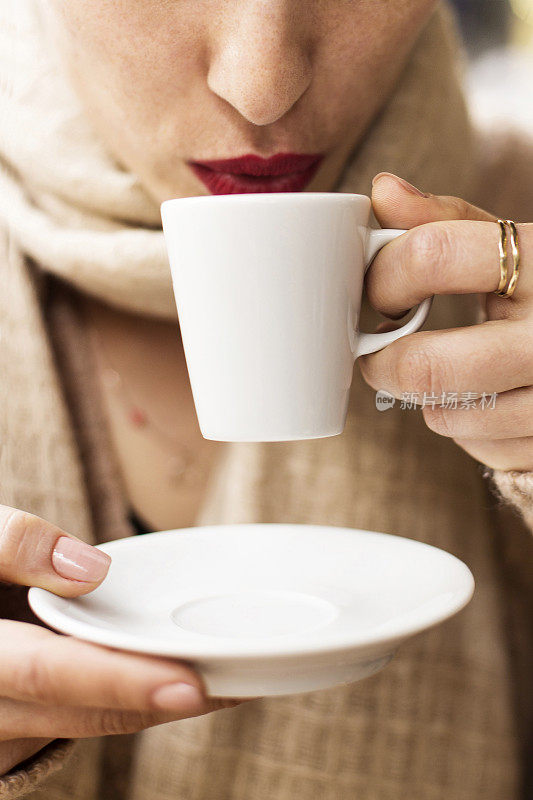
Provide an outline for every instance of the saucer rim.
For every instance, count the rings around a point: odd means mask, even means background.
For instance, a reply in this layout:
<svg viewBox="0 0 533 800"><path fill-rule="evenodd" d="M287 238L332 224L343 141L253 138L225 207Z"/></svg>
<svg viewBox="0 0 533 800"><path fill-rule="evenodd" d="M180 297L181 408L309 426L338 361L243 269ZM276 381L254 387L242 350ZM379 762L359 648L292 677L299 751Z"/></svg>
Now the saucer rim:
<svg viewBox="0 0 533 800"><path fill-rule="evenodd" d="M180 642L168 643L154 638L98 627L70 616L55 605L59 600L69 605L76 602L79 598L66 598L37 587L28 588L28 602L33 612L47 625L58 631L93 643L127 651L181 659L200 659L206 663L237 661L251 661L257 659L281 659L295 657L308 657L360 651L362 656L379 648L395 648L404 640L437 626L461 611L470 602L475 590L475 581L471 571L463 561L447 551L429 544L402 536L356 528L311 524L275 523L236 523L219 525L207 525L173 529L118 539L96 545L98 549L108 552L154 537L167 537L172 534L207 532L214 533L222 530L279 528L324 530L390 539L408 546L429 549L454 562L462 574L462 585L457 588L448 607L437 614L428 614L417 621L406 624L387 634L350 636L345 633L322 643L312 642L290 643L290 637L254 637L239 640L228 637L203 637L206 641L196 647L191 644L183 646Z"/></svg>

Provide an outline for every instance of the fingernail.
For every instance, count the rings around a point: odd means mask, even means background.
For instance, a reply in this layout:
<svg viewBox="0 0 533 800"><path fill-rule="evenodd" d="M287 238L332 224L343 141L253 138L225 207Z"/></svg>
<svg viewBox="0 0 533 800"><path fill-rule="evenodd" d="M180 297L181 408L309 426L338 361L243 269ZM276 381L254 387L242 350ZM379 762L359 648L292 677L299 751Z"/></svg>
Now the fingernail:
<svg viewBox="0 0 533 800"><path fill-rule="evenodd" d="M152 694L152 701L156 707L163 709L190 712L199 711L203 709L205 704L205 700L199 689L189 684L181 682L167 685L159 688Z"/></svg>
<svg viewBox="0 0 533 800"><path fill-rule="evenodd" d="M65 579L89 582L99 581L104 578L108 571L112 559L107 554L83 542L63 536L58 539L52 554L52 565L57 574Z"/></svg>
<svg viewBox="0 0 533 800"><path fill-rule="evenodd" d="M372 183L373 187L377 181L383 177L387 177L393 179L407 191L419 197L428 198L430 195L424 193L416 187L404 179L393 174L388 172L382 172L377 175L373 179Z"/></svg>

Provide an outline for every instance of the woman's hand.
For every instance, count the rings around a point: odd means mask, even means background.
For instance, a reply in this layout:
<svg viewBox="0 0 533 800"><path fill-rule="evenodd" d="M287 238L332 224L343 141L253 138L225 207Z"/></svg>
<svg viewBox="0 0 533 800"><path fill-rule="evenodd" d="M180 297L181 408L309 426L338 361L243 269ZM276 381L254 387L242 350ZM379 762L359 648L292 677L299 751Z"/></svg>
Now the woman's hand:
<svg viewBox="0 0 533 800"><path fill-rule="evenodd" d="M206 699L200 678L185 664L169 659L127 654L54 633L36 625L0 619L0 776L56 738L85 737L134 732L147 727L236 705L238 701ZM108 571L110 557L43 520L30 514L0 505L0 580L16 584L38 586L65 597L75 597L89 593L101 583Z"/></svg>
<svg viewBox="0 0 533 800"><path fill-rule="evenodd" d="M367 274L366 286L371 305L387 316L395 318L430 295L477 293L488 318L486 322L466 328L419 332L397 341L378 353L362 357L359 361L364 378L374 389L384 389L398 398L415 395L421 403L424 398L447 398L452 393L474 393L490 397L497 393L493 408L471 407L456 408L422 403L424 419L431 430L451 438L473 457L494 469L533 471L533 224L517 225L522 265L513 298L501 298L494 294L500 280L499 243L500 229L491 215L457 198L425 195L395 176L384 173L374 179L373 208L381 226L413 229L387 246L379 253Z"/></svg>

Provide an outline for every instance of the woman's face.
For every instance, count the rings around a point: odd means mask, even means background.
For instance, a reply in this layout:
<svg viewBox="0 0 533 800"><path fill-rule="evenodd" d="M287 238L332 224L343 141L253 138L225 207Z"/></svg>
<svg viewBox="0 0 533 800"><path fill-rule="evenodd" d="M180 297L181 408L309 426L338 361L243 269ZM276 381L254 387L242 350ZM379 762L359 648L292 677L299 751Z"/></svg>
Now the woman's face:
<svg viewBox="0 0 533 800"><path fill-rule="evenodd" d="M437 0L89 0L50 0L58 41L77 92L89 113L89 118L119 163L139 176L147 190L158 202L171 197L235 191L332 190L353 148L392 89L416 37ZM229 163L195 164L238 158L253 154L260 157ZM291 155L264 162L275 154Z"/></svg>

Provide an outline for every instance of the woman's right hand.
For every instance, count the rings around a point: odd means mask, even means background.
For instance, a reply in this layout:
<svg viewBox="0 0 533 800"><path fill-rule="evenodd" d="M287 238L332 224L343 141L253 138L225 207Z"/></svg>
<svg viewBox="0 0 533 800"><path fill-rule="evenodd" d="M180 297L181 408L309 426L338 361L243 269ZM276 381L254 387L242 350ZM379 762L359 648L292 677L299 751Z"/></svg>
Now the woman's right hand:
<svg viewBox="0 0 533 800"><path fill-rule="evenodd" d="M0 776L56 738L80 738L133 732L158 724L204 714L217 709L236 706L238 700L206 699L200 678L187 664L171 659L125 653L56 633L37 625L0 618ZM111 560L109 556L34 515L0 505L0 581L27 586L39 586L65 598L86 595L97 587L106 576Z"/></svg>

